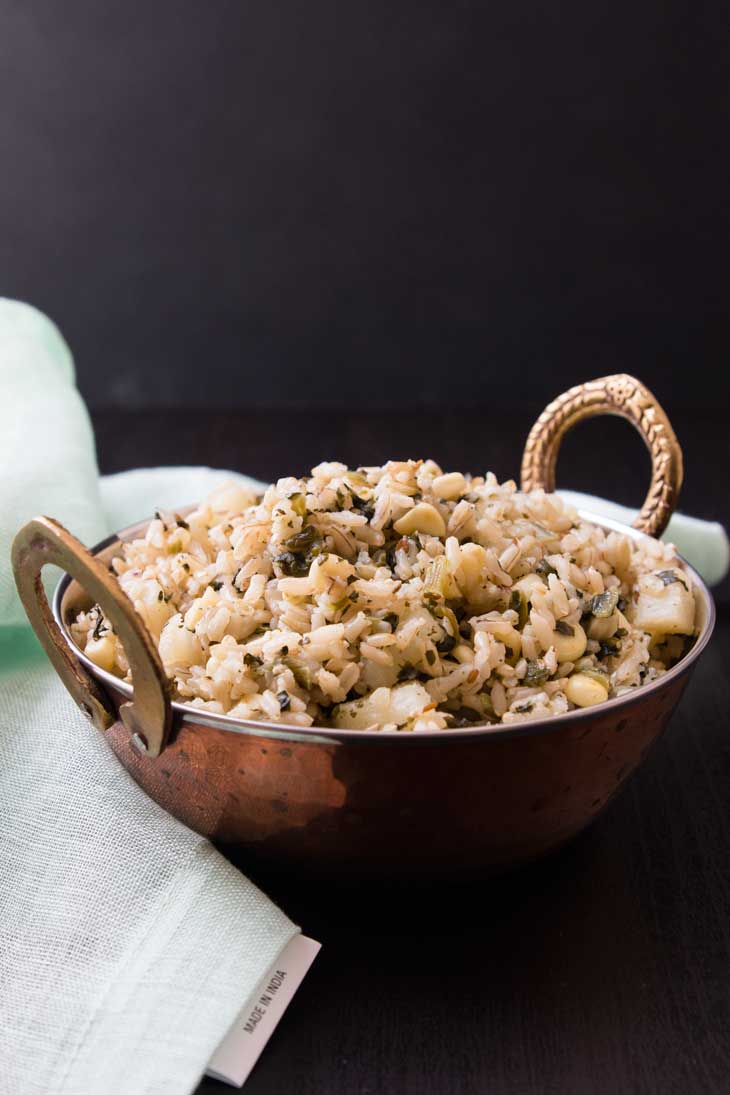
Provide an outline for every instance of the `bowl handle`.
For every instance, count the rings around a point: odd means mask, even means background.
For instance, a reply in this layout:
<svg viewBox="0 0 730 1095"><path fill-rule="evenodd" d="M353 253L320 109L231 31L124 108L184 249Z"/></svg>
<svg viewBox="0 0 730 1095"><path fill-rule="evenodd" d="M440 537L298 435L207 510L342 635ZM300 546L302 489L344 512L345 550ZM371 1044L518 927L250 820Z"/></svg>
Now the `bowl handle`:
<svg viewBox="0 0 730 1095"><path fill-rule="evenodd" d="M681 448L665 412L651 392L637 379L627 374L615 374L573 387L549 404L534 424L526 442L521 469L521 487L525 491L541 488L549 493L555 490L555 471L558 452L563 436L580 421L596 415L608 414L623 417L633 424L642 437L651 455L652 465L651 483L643 506L633 526L650 536L659 537L666 527L676 505L683 478L683 464Z"/></svg>
<svg viewBox="0 0 730 1095"><path fill-rule="evenodd" d="M98 729L105 730L117 719L114 710L101 688L73 654L53 616L41 579L42 568L47 564L56 565L72 575L102 608L122 643L130 665L134 686L133 699L120 707L120 715L138 750L151 757L159 756L169 736L172 719L169 685L156 647L143 621L116 580L101 560L95 557L59 523L47 517L37 517L21 528L14 540L12 552L13 569L20 598L30 621L63 683L81 709Z"/></svg>

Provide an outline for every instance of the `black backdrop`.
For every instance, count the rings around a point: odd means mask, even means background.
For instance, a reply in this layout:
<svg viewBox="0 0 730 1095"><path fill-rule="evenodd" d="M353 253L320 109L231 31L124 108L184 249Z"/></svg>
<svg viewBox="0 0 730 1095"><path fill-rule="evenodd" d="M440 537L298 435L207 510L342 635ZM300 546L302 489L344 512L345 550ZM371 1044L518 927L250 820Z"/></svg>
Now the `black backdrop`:
<svg viewBox="0 0 730 1095"><path fill-rule="evenodd" d="M525 3L304 0L124 3L93 0L0 3L0 293L30 300L54 316L74 348L82 391L93 407L351 405L360 407L455 403L508 406L526 395L537 405L571 382L623 368L641 375L674 410L727 409L728 5L674 0Z"/></svg>

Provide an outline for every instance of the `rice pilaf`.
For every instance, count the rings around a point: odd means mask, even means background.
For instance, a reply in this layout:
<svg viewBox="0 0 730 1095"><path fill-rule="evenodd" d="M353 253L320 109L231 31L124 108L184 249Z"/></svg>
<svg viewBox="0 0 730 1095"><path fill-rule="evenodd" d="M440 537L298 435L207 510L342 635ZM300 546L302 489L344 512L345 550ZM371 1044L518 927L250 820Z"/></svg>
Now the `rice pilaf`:
<svg viewBox="0 0 730 1095"><path fill-rule="evenodd" d="M173 512L158 513L143 537L123 544L112 569L154 638L176 699L188 705L249 720L358 729L430 731L459 726L520 722L594 705L659 677L685 652L694 632L695 602L691 581L671 545L643 538L639 541L581 520L575 510L554 494L519 492L514 482L445 472L433 461L409 460L350 470L340 463L321 463L308 478L283 478L258 497L250 488L230 481L183 518ZM71 630L76 643L100 667L130 681L124 649L97 604L76 617Z"/></svg>

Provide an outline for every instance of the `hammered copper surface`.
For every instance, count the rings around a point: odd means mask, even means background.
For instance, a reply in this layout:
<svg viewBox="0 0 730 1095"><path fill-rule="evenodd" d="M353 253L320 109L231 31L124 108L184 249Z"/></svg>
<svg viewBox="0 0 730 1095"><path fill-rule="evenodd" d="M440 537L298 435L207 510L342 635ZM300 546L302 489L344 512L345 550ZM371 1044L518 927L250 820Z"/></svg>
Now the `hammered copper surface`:
<svg viewBox="0 0 730 1095"><path fill-rule="evenodd" d="M481 736L477 739L364 741L353 738L351 743L288 742L199 725L186 719L162 756L154 760L137 755L124 726L117 722L106 735L120 760L152 798L191 827L216 840L243 846L252 856L293 869L392 875L456 874L509 866L546 854L582 830L613 798L665 727L685 687L688 672L617 712L597 709L588 718L555 722L549 733L513 737Z"/></svg>

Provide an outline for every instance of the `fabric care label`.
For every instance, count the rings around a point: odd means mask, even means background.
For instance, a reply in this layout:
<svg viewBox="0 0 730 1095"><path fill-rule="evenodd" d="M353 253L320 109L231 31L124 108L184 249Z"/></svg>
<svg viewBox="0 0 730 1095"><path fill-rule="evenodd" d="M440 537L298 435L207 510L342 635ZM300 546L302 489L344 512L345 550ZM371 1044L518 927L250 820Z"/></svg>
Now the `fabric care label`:
<svg viewBox="0 0 730 1095"><path fill-rule="evenodd" d="M257 993L242 1011L215 1051L208 1064L206 1074L240 1088L247 1078L319 951L321 946L317 941L297 933L288 943L257 987Z"/></svg>

